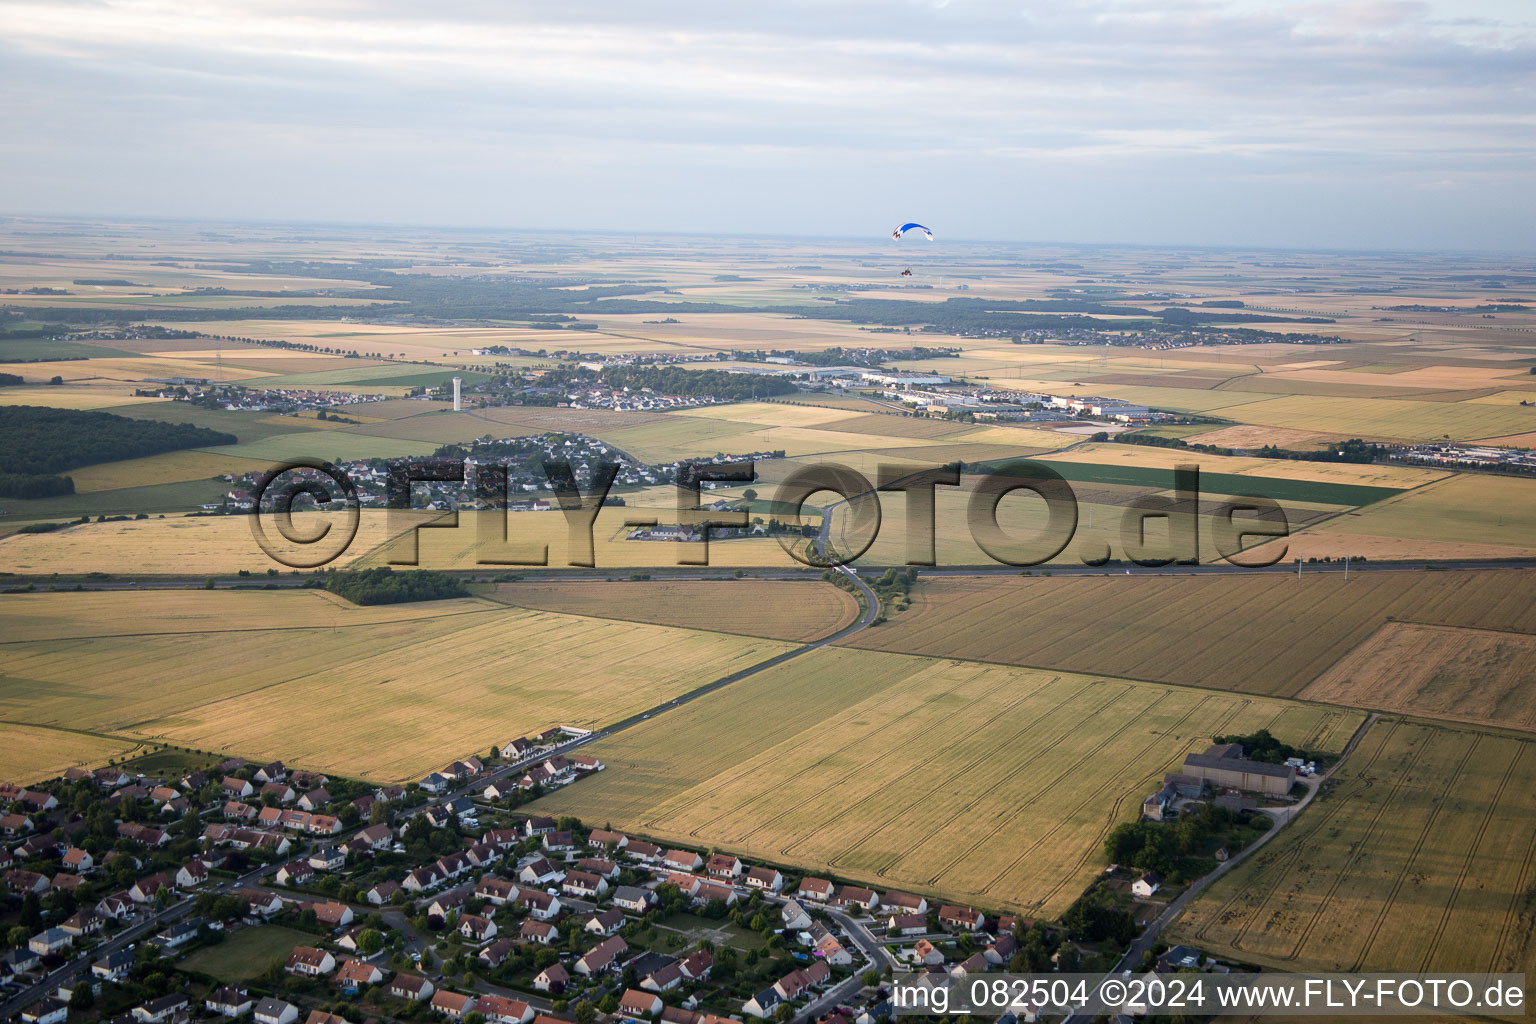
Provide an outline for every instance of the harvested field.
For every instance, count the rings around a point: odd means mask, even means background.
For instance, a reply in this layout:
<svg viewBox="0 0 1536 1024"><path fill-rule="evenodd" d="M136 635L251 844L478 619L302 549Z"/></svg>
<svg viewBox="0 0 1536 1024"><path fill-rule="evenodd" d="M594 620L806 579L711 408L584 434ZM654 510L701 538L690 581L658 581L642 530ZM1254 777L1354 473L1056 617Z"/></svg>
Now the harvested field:
<svg viewBox="0 0 1536 1024"><path fill-rule="evenodd" d="M1326 442L1345 440L1345 436L1318 431L1290 428L1245 425L1235 425L1200 433L1198 443L1237 449L1254 449L1268 445L1296 449L1322 447Z"/></svg>
<svg viewBox="0 0 1536 1024"><path fill-rule="evenodd" d="M1532 941L1532 894L1536 879L1536 755L1532 742L1463 728L1384 720L1374 725L1317 803L1269 845L1194 901L1172 930L1169 941L1185 941L1218 955L1288 971L1445 971L1530 972L1536 968L1536 945Z"/></svg>
<svg viewBox="0 0 1536 1024"><path fill-rule="evenodd" d="M286 626L247 628L239 602L222 602L227 628L219 632L205 618L194 631L22 641L7 644L0 676L0 717L8 722L166 740L174 745L257 758L279 758L307 768L382 781L412 780L448 761L559 723L593 727L625 717L788 649L775 641L514 609L480 601L430 602L437 614L374 622L371 608L360 622L298 594L261 594L253 606L258 625L278 615L270 598L295 598ZM100 608L84 608L81 615L99 620ZM46 626L55 636L71 627L56 623Z"/></svg>
<svg viewBox="0 0 1536 1024"><path fill-rule="evenodd" d="M680 844L723 849L748 857L992 908L1007 907L1048 915L1060 913L1102 867L1101 841L1113 824L1136 817L1142 796L1189 752L1203 748L1214 734L1266 727L1293 743L1340 750L1362 716L1351 711L1091 677L827 648L758 674L593 746L610 770L532 805Z"/></svg>
<svg viewBox="0 0 1536 1024"><path fill-rule="evenodd" d="M1389 621L1297 695L1303 699L1525 731L1536 731L1536 703L1531 685L1536 678L1536 635Z"/></svg>
<svg viewBox="0 0 1536 1024"><path fill-rule="evenodd" d="M57 777L70 767L99 766L139 748L142 744L138 740L97 735L64 729L34 727L10 722L0 722L0 781L24 785Z"/></svg>
<svg viewBox="0 0 1536 1024"><path fill-rule="evenodd" d="M684 582L522 582L497 585L490 598L517 607L761 637L801 643L817 641L852 623L858 614L858 603L848 592L819 581L736 580Z"/></svg>
<svg viewBox="0 0 1536 1024"><path fill-rule="evenodd" d="M1536 634L1536 574L1515 570L1471 572L1373 571L1353 574L1347 582L1340 573L1190 576L927 579L912 592L912 607L878 629L862 632L846 641L851 646L940 657L962 657L1064 671L1088 672L1280 696L1295 696L1390 619Z"/></svg>
<svg viewBox="0 0 1536 1024"><path fill-rule="evenodd" d="M48 592L4 596L0 608L7 626L0 653L19 643L183 633L223 633L283 629L299 623L327 629L431 619L466 613L494 612L497 606L478 597L362 607L323 590L250 591L219 590L195 590Z"/></svg>
<svg viewBox="0 0 1536 1024"><path fill-rule="evenodd" d="M205 480L225 474L262 473L268 468L269 463L195 450L185 450L72 469L69 474L75 483L76 493L86 493L192 480Z"/></svg>

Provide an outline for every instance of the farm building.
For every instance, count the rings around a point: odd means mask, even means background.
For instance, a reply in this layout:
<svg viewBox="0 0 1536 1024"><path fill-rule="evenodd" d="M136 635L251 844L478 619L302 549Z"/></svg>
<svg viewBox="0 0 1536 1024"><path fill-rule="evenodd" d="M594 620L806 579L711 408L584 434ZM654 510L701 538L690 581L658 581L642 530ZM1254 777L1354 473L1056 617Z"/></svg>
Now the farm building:
<svg viewBox="0 0 1536 1024"><path fill-rule="evenodd" d="M1185 758L1183 774L1200 778L1218 787L1242 789L1277 796L1287 794L1296 780L1295 767L1246 760L1241 744L1215 744L1202 754L1190 754Z"/></svg>

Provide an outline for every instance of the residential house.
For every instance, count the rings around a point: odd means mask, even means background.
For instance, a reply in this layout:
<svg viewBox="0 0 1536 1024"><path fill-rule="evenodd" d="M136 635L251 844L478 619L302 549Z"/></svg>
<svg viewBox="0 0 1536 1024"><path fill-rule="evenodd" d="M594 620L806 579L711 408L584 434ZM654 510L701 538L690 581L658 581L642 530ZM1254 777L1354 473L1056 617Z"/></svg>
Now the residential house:
<svg viewBox="0 0 1536 1024"><path fill-rule="evenodd" d="M729 886L714 882L700 881L693 894L693 898L696 903L706 903L716 900L720 900L728 906L733 905L739 898L735 889Z"/></svg>
<svg viewBox="0 0 1536 1024"><path fill-rule="evenodd" d="M1011 932L1003 932L992 945L987 948L983 953L989 962L995 965L1008 965L1019 949L1018 941Z"/></svg>
<svg viewBox="0 0 1536 1024"><path fill-rule="evenodd" d="M949 971L953 975L963 977L969 975L985 973L989 965L989 961L982 952L976 952L954 967Z"/></svg>
<svg viewBox="0 0 1536 1024"><path fill-rule="evenodd" d="M65 851L61 860L62 866L67 870L78 873L90 872L94 865L94 861L90 853L81 848L71 847Z"/></svg>
<svg viewBox="0 0 1536 1024"><path fill-rule="evenodd" d="M119 982L128 976L135 962L135 955L132 950L124 948L109 954L94 962L91 967L91 975L102 980Z"/></svg>
<svg viewBox="0 0 1536 1024"><path fill-rule="evenodd" d="M907 936L925 934L929 929L928 920L925 914L895 913L885 918L886 925L889 933L899 936Z"/></svg>
<svg viewBox="0 0 1536 1024"><path fill-rule="evenodd" d="M382 881L369 888L365 894L367 901L371 904L381 906L389 903L394 894L402 888L399 884L393 881Z"/></svg>
<svg viewBox="0 0 1536 1024"><path fill-rule="evenodd" d="M661 967L644 977L640 983L642 989L654 992L666 992L679 987L684 980L684 976L677 962L673 961Z"/></svg>
<svg viewBox="0 0 1536 1024"><path fill-rule="evenodd" d="M77 911L59 925L62 930L75 937L83 937L98 934L104 926L104 919L89 909L82 909Z"/></svg>
<svg viewBox="0 0 1536 1024"><path fill-rule="evenodd" d="M378 823L362 829L354 836L354 841L359 841L374 850L387 850L393 846L396 837L389 825L384 823Z"/></svg>
<svg viewBox="0 0 1536 1024"><path fill-rule="evenodd" d="M460 918L457 931L467 939L477 944L483 944L494 938L497 933L497 925L488 918L476 915L467 914ZM553 927L545 924L538 927Z"/></svg>
<svg viewBox="0 0 1536 1024"><path fill-rule="evenodd" d="M1158 891L1162 884L1162 877L1156 872L1147 872L1131 884L1132 895L1143 898L1149 897Z"/></svg>
<svg viewBox="0 0 1536 1024"><path fill-rule="evenodd" d="M439 773L433 772L419 782L419 788L428 793L439 794L447 790L451 781Z"/></svg>
<svg viewBox="0 0 1536 1024"><path fill-rule="evenodd" d="M474 895L495 906L501 906L516 898L520 888L514 883L494 876L487 875L481 878L474 891Z"/></svg>
<svg viewBox="0 0 1536 1024"><path fill-rule="evenodd" d="M498 939L481 950L477 957L480 963L489 968L499 967L514 948L514 944L508 939Z"/></svg>
<svg viewBox="0 0 1536 1024"><path fill-rule="evenodd" d="M543 945L548 945L558 939L558 929L554 924L532 920L525 920L522 924L519 931L519 941Z"/></svg>
<svg viewBox="0 0 1536 1024"><path fill-rule="evenodd" d="M556 963L543 969L533 980L533 986L535 990L557 995L561 993L570 980L570 974L563 965Z"/></svg>
<svg viewBox="0 0 1536 1024"><path fill-rule="evenodd" d="M268 997L262 999L257 1002L253 1011L253 1016L256 1024L294 1024L298 1019L299 1009L292 1004L282 1000Z"/></svg>
<svg viewBox="0 0 1536 1024"><path fill-rule="evenodd" d="M893 891L888 891L882 895L881 905L893 910L903 911L908 914L923 915L927 913L929 908L926 897Z"/></svg>
<svg viewBox="0 0 1536 1024"><path fill-rule="evenodd" d="M653 992L627 988L619 1002L618 1012L621 1016L632 1019L648 1019L657 1016L661 1011L664 1005L661 999Z"/></svg>
<svg viewBox="0 0 1536 1024"><path fill-rule="evenodd" d="M868 911L873 911L879 904L879 897L874 891L861 887L846 885L839 888L831 902L838 906L856 906Z"/></svg>
<svg viewBox="0 0 1536 1024"><path fill-rule="evenodd" d="M432 1009L455 1021L460 1021L468 1014L476 1010L477 997L440 989L433 994L430 1003Z"/></svg>
<svg viewBox="0 0 1536 1024"><path fill-rule="evenodd" d="M42 875L25 869L14 868L5 872L4 880L8 889L14 893L22 893L31 892L40 894L49 890L53 886L48 878Z"/></svg>
<svg viewBox="0 0 1536 1024"><path fill-rule="evenodd" d="M341 962L332 981L333 986L348 994L357 994L364 986L380 984L384 979L384 973L378 966L356 958L345 958Z"/></svg>
<svg viewBox="0 0 1536 1024"><path fill-rule="evenodd" d="M126 891L103 897L95 906L95 911L100 916L114 920L123 920L131 916L133 912L133 900Z"/></svg>
<svg viewBox="0 0 1536 1024"><path fill-rule="evenodd" d="M31 937L28 941L28 950L42 956L61 952L73 945L74 937L60 928L52 927L39 932Z"/></svg>
<svg viewBox="0 0 1536 1024"><path fill-rule="evenodd" d="M618 956L627 951L628 945L620 936L612 936L595 946L576 961L574 967L575 973L588 977L595 976L616 967Z"/></svg>
<svg viewBox="0 0 1536 1024"><path fill-rule="evenodd" d="M608 884L602 877L588 872L572 870L566 873L562 886L562 891L568 895L584 898L596 898L609 889Z"/></svg>
<svg viewBox="0 0 1536 1024"><path fill-rule="evenodd" d="M985 918L982 913L971 908L951 905L942 905L938 915L941 926L950 931L978 931L982 929L985 923Z"/></svg>
<svg viewBox="0 0 1536 1024"><path fill-rule="evenodd" d="M707 979L713 967L714 959L710 952L703 950L697 950L678 964L679 968L683 976L691 981L701 981Z"/></svg>
<svg viewBox="0 0 1536 1024"><path fill-rule="evenodd" d="M584 927L587 932L606 937L614 934L623 926L625 918L621 910L614 908L610 908L595 915L589 919Z"/></svg>
<svg viewBox="0 0 1536 1024"><path fill-rule="evenodd" d="M928 939L920 939L914 946L912 952L913 963L925 965L935 965L942 964L944 960L943 954Z"/></svg>
<svg viewBox="0 0 1536 1024"><path fill-rule="evenodd" d="M353 910L347 904L334 901L326 901L314 904L310 907L315 913L317 921L324 926L333 929L347 926L354 920Z"/></svg>
<svg viewBox="0 0 1536 1024"><path fill-rule="evenodd" d="M696 852L681 850L668 850L663 859L663 865L670 869L683 872L693 872L699 869L704 863L702 857Z"/></svg>
<svg viewBox="0 0 1536 1024"><path fill-rule="evenodd" d="M776 988L771 987L760 992L749 1000L743 1006L743 1011L748 1014L761 1019L767 1019L775 1015L776 1008L784 1002Z"/></svg>
<svg viewBox="0 0 1536 1024"><path fill-rule="evenodd" d="M204 1008L210 1013L229 1018L236 1018L252 1011L255 1001L247 992L235 986L223 985L209 992L204 999Z"/></svg>
<svg viewBox="0 0 1536 1024"><path fill-rule="evenodd" d="M322 846L309 856L307 862L314 870L333 872L341 870L345 865L345 854L338 846Z"/></svg>
<svg viewBox="0 0 1536 1024"><path fill-rule="evenodd" d="M743 870L742 862L736 857L726 854L715 854L710 857L705 866L707 874L712 878L734 882L741 874Z"/></svg>
<svg viewBox="0 0 1536 1024"><path fill-rule="evenodd" d="M813 924L813 919L801 904L796 900L791 899L786 901L780 908L781 921L786 929L796 931L801 931L809 928Z"/></svg>
<svg viewBox="0 0 1536 1024"><path fill-rule="evenodd" d="M285 783L276 781L263 784L258 792L265 803L265 798L271 797L281 804L293 803L297 797L293 788Z"/></svg>
<svg viewBox="0 0 1536 1024"><path fill-rule="evenodd" d="M565 831L548 833L544 835L541 844L545 850L551 853L567 853L575 850L575 842L571 832Z"/></svg>
<svg viewBox="0 0 1536 1024"><path fill-rule="evenodd" d="M184 1018L189 1004L188 996L184 993L175 993L151 1000L134 1008L131 1012L133 1019L144 1024L160 1024Z"/></svg>
<svg viewBox="0 0 1536 1024"><path fill-rule="evenodd" d="M776 869L769 867L755 867L747 870L744 882L747 887L754 888L776 893L782 890L784 882L782 874Z"/></svg>
<svg viewBox="0 0 1536 1024"><path fill-rule="evenodd" d="M225 777L221 782L221 789L233 800L237 801L253 795L255 791L251 783L244 779L233 777Z"/></svg>
<svg viewBox="0 0 1536 1024"><path fill-rule="evenodd" d="M557 897L536 889L521 889L516 898L516 904L528 906L530 916L538 920L550 920L558 917L561 910L561 905Z"/></svg>
<svg viewBox="0 0 1536 1024"><path fill-rule="evenodd" d="M525 833L527 837L541 836L556 831L557 825L555 819L545 816L536 816L525 820Z"/></svg>
<svg viewBox="0 0 1536 1024"><path fill-rule="evenodd" d="M68 1014L68 1005L65 1000L49 997L29 1006L21 1012L20 1017L23 1024L63 1024Z"/></svg>
<svg viewBox="0 0 1536 1024"><path fill-rule="evenodd" d="M625 849L629 840L625 834L604 829L592 829L587 838L587 844L591 847L612 852Z"/></svg>
<svg viewBox="0 0 1536 1024"><path fill-rule="evenodd" d="M322 787L309 791L298 798L298 805L301 809L312 812L320 810L331 801L331 797L327 790Z"/></svg>
<svg viewBox="0 0 1536 1024"><path fill-rule="evenodd" d="M637 914L646 912L656 903L656 897L652 891L634 886L618 886L613 892L611 899L612 904L617 907Z"/></svg>
<svg viewBox="0 0 1536 1024"><path fill-rule="evenodd" d="M286 965L286 970L290 973L301 976L316 977L330 974L336 968L336 962L332 954L324 950L307 946L296 946L292 951Z"/></svg>
<svg viewBox="0 0 1536 1024"><path fill-rule="evenodd" d="M664 850L657 845L642 841L630 840L624 848L627 855L645 864L660 864L664 856Z"/></svg>
<svg viewBox="0 0 1536 1024"><path fill-rule="evenodd" d="M590 872L611 881L619 876L620 868L615 862L602 858L586 857L577 861L576 867L581 870Z"/></svg>
<svg viewBox="0 0 1536 1024"><path fill-rule="evenodd" d="M183 865L177 872L175 879L176 885L185 888L193 888L201 885L207 881L209 875L207 866L202 860L193 860Z"/></svg>
<svg viewBox="0 0 1536 1024"><path fill-rule="evenodd" d="M526 1002L506 997L491 995L482 995L477 998L477 1010L483 1014L488 1024L526 1024L533 1019L535 1012Z"/></svg>
<svg viewBox="0 0 1536 1024"><path fill-rule="evenodd" d="M564 873L547 859L540 857L522 868L519 872L518 880L530 885L546 885L560 882L564 877Z"/></svg>
<svg viewBox="0 0 1536 1024"><path fill-rule="evenodd" d="M294 861L280 867L275 875L275 880L278 884L288 886L300 886L309 884L314 879L314 870L307 861Z"/></svg>
<svg viewBox="0 0 1536 1024"><path fill-rule="evenodd" d="M172 884L170 876L164 873L156 873L140 880L128 891L133 902L141 904L151 902L161 890L170 888Z"/></svg>
<svg viewBox="0 0 1536 1024"><path fill-rule="evenodd" d="M808 877L801 880L796 891L797 898L808 899L824 903L831 899L834 889L833 885L829 880Z"/></svg>
<svg viewBox="0 0 1536 1024"><path fill-rule="evenodd" d="M435 990L433 985L427 978L402 972L397 974L387 985L386 990L393 997L413 1002L428 999Z"/></svg>

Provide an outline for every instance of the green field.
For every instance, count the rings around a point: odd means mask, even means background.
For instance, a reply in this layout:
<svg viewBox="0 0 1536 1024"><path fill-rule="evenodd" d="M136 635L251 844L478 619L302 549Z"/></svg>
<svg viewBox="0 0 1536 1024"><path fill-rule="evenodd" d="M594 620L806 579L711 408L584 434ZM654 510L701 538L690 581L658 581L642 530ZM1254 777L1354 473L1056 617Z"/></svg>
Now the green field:
<svg viewBox="0 0 1536 1024"><path fill-rule="evenodd" d="M1204 748L1215 734L1267 728L1297 745L1339 751L1363 715L1349 710L1106 678L842 650L822 650L759 674L593 746L610 770L533 806L696 848L727 849L742 856L989 907L1007 907L1054 916L1103 868L1100 843L1113 824L1136 817L1143 797L1190 752Z"/></svg>
<svg viewBox="0 0 1536 1024"><path fill-rule="evenodd" d="M258 977L274 963L285 963L293 948L299 945L315 945L318 936L276 925L264 925L259 927L243 927L218 944L197 950L178 965L185 970L203 973L226 983L242 983Z"/></svg>

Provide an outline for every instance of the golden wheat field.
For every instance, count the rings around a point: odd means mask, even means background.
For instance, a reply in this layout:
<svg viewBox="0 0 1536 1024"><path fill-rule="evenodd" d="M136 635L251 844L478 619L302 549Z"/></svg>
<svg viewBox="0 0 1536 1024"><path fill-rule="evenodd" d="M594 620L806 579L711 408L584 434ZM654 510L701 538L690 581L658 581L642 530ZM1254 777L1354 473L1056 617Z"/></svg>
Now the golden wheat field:
<svg viewBox="0 0 1536 1024"><path fill-rule="evenodd" d="M1190 752L1203 748L1214 734L1267 728L1291 742L1322 750L1341 750L1362 717L1358 712L1276 700L1078 675L826 648L777 666L593 746L610 771L534 805L680 844L729 850L742 856L985 906L1057 915L1103 867L1100 843L1114 823L1136 818L1143 797Z"/></svg>
<svg viewBox="0 0 1536 1024"><path fill-rule="evenodd" d="M516 609L477 600L422 604L397 615L370 609L360 617L304 594L236 594L220 604L225 629L203 616L184 633L150 615L151 633L100 636L101 605L84 605L74 629L53 619L30 627L45 639L8 641L0 674L0 720L105 733L251 757L277 757L311 769L383 781L410 780L450 760L559 723L594 727L626 716L789 649L777 641ZM254 596L249 626L240 597ZM274 602L294 598L291 610Z"/></svg>
<svg viewBox="0 0 1536 1024"><path fill-rule="evenodd" d="M1344 577L1342 573L1264 574L1197 576L950 578L919 580L909 609L877 629L864 631L845 641L851 646L932 656L959 657L1067 671L1090 672L1271 695L1294 696L1390 618L1536 634L1536 575L1521 570L1453 572L1376 571Z"/></svg>
<svg viewBox="0 0 1536 1024"><path fill-rule="evenodd" d="M651 582L645 581L518 582L498 584L488 597L513 606L605 618L765 637L793 642L811 642L823 638L854 622L860 608L850 593L819 581L734 580L730 581Z"/></svg>
<svg viewBox="0 0 1536 1024"><path fill-rule="evenodd" d="M1442 971L1531 972L1536 965L1531 926L1536 907L1536 756L1530 741L1459 727L1423 725L1389 718L1374 724L1317 803L1256 855L1201 895L1174 926L1170 941L1184 941L1217 955L1287 971Z"/></svg>
<svg viewBox="0 0 1536 1024"><path fill-rule="evenodd" d="M100 736L63 729L40 728L8 722L0 722L0 781L24 785L57 777L71 767L95 767L139 748L141 744L135 739Z"/></svg>
<svg viewBox="0 0 1536 1024"><path fill-rule="evenodd" d="M1529 689L1536 676L1536 635L1389 621L1299 693L1301 699L1385 710L1425 717L1536 732L1536 704Z"/></svg>

